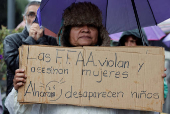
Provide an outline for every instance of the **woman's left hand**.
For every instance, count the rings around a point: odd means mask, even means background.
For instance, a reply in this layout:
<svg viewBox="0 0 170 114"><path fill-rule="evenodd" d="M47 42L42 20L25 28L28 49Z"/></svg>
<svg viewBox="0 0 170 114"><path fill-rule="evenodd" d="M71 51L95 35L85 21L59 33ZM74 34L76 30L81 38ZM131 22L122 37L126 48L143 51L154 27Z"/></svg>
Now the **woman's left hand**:
<svg viewBox="0 0 170 114"><path fill-rule="evenodd" d="M163 75L162 73L162 78L165 78L166 76L165 72ZM164 71L168 70L166 69L165 67Z"/></svg>

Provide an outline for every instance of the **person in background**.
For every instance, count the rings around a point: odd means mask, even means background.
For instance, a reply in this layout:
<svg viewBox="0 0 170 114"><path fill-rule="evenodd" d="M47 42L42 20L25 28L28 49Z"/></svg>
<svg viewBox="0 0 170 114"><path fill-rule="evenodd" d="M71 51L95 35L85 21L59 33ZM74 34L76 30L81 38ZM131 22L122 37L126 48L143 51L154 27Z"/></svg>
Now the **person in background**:
<svg viewBox="0 0 170 114"><path fill-rule="evenodd" d="M135 30L130 30L123 32L119 40L118 45L119 46L143 46L142 38L140 36L139 30L137 29L133 29ZM142 30L145 43L147 46L149 45L146 34L145 34L144 30Z"/></svg>
<svg viewBox="0 0 170 114"><path fill-rule="evenodd" d="M36 1L33 1L29 3L28 4L25 8L25 10L23 16L23 20L25 23L26 24L25 27L21 33L12 34L7 36L4 40L3 45L4 59L7 66L7 84L6 97L10 93L13 87L13 81L15 73L15 70L19 68L19 53L18 48L22 45L24 44L29 45L43 44L46 45L57 45L57 43L56 38L51 37L44 35L43 34L43 29L37 29L37 26L31 26L36 17L37 11L40 5L40 2ZM9 114L8 110L5 107L4 110L4 114Z"/></svg>
<svg viewBox="0 0 170 114"><path fill-rule="evenodd" d="M163 106L163 112L168 113L170 113L170 107L169 109L170 105L170 69L169 71L170 67L170 60L169 56L170 58L170 53L167 51L165 51L165 68L167 68L167 72L166 70L165 72L167 76L168 77L164 78L164 94L165 102ZM142 40L140 36L139 31L138 29L134 29L136 30L131 30L123 32L123 33L119 41L118 46L141 46L143 45ZM148 41L146 35L144 31L141 32L143 32L145 44L149 45L148 44Z"/></svg>
<svg viewBox="0 0 170 114"><path fill-rule="evenodd" d="M131 30L123 32L119 40L118 45L119 46L143 46L142 38L140 36L139 30L137 29L133 29L135 30ZM146 34L145 33L143 29L142 30L143 34L145 43L147 46L149 45ZM164 97L166 97L167 91L167 90L166 87L167 89L167 85L164 78ZM155 114L160 114L157 112L152 112ZM168 68L168 66L165 66L165 68Z"/></svg>
<svg viewBox="0 0 170 114"><path fill-rule="evenodd" d="M57 42L55 38L44 35L43 34L43 29L37 29L37 26L31 26L36 17L37 11L40 5L40 2L34 1L32 1L27 5L25 9L24 16L23 20L25 21L26 25L24 29L21 33L12 34L7 36L4 40L3 44L4 54L5 63L7 64L7 88L6 95L8 95L11 91L13 87L13 81L15 73L15 70L19 68L19 53L18 49L22 44L33 45L38 44L42 44L57 45Z"/></svg>
<svg viewBox="0 0 170 114"><path fill-rule="evenodd" d="M21 29L20 28L25 28L26 23L29 23L26 21L26 19L25 19L25 13L27 12L25 11L23 15L23 21L15 28L15 30ZM55 34L55 33L46 28L44 28L44 33L45 35L52 36L52 37L57 37L57 34ZM28 25L28 24L27 25Z"/></svg>

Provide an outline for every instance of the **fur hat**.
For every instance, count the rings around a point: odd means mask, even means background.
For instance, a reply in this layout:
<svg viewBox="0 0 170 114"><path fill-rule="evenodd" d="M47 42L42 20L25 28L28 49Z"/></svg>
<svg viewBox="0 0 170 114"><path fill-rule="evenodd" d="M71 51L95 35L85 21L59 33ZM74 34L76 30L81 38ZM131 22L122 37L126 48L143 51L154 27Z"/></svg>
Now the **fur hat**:
<svg viewBox="0 0 170 114"><path fill-rule="evenodd" d="M110 39L108 33L102 23L102 16L101 12L98 7L90 2L77 2L79 3L74 3L70 6L64 10L64 11L62 19L63 19L62 26L58 34L58 43L63 46L69 46L66 42L70 41L69 40L68 35L67 36L64 34L68 34L71 32L65 29L68 29L69 27L70 31L72 26L90 25L95 26L97 29L98 27L100 42L101 40L100 44L96 44L102 46L110 46Z"/></svg>

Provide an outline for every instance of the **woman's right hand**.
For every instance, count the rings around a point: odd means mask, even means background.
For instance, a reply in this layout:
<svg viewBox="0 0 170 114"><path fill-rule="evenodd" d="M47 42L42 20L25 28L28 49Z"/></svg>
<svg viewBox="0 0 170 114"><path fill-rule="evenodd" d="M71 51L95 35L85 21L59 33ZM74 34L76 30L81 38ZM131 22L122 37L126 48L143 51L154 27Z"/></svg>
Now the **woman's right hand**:
<svg viewBox="0 0 170 114"><path fill-rule="evenodd" d="M26 76L24 72L25 72L24 69L17 69L15 72L15 77L14 75L13 83L15 90L17 90L22 86L25 84L27 76L26 78Z"/></svg>

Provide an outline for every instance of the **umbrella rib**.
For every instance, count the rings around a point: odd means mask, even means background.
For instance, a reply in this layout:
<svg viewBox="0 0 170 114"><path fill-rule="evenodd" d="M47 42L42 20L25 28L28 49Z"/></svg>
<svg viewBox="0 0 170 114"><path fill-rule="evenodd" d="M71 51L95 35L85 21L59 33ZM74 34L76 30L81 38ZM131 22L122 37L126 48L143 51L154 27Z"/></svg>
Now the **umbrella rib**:
<svg viewBox="0 0 170 114"><path fill-rule="evenodd" d="M108 4L108 0L107 0L106 9L106 15L105 26L106 28L107 20L107 16Z"/></svg>
<svg viewBox="0 0 170 114"><path fill-rule="evenodd" d="M134 12L136 19L137 24L140 35L140 36L142 39L142 40L144 47L146 43L145 42L143 34L140 23L139 18L137 12L137 11L134 0L131 0Z"/></svg>
<svg viewBox="0 0 170 114"><path fill-rule="evenodd" d="M149 7L151 11L153 17L156 24L157 26L157 23L154 15L150 5L149 1L147 0Z"/></svg>

